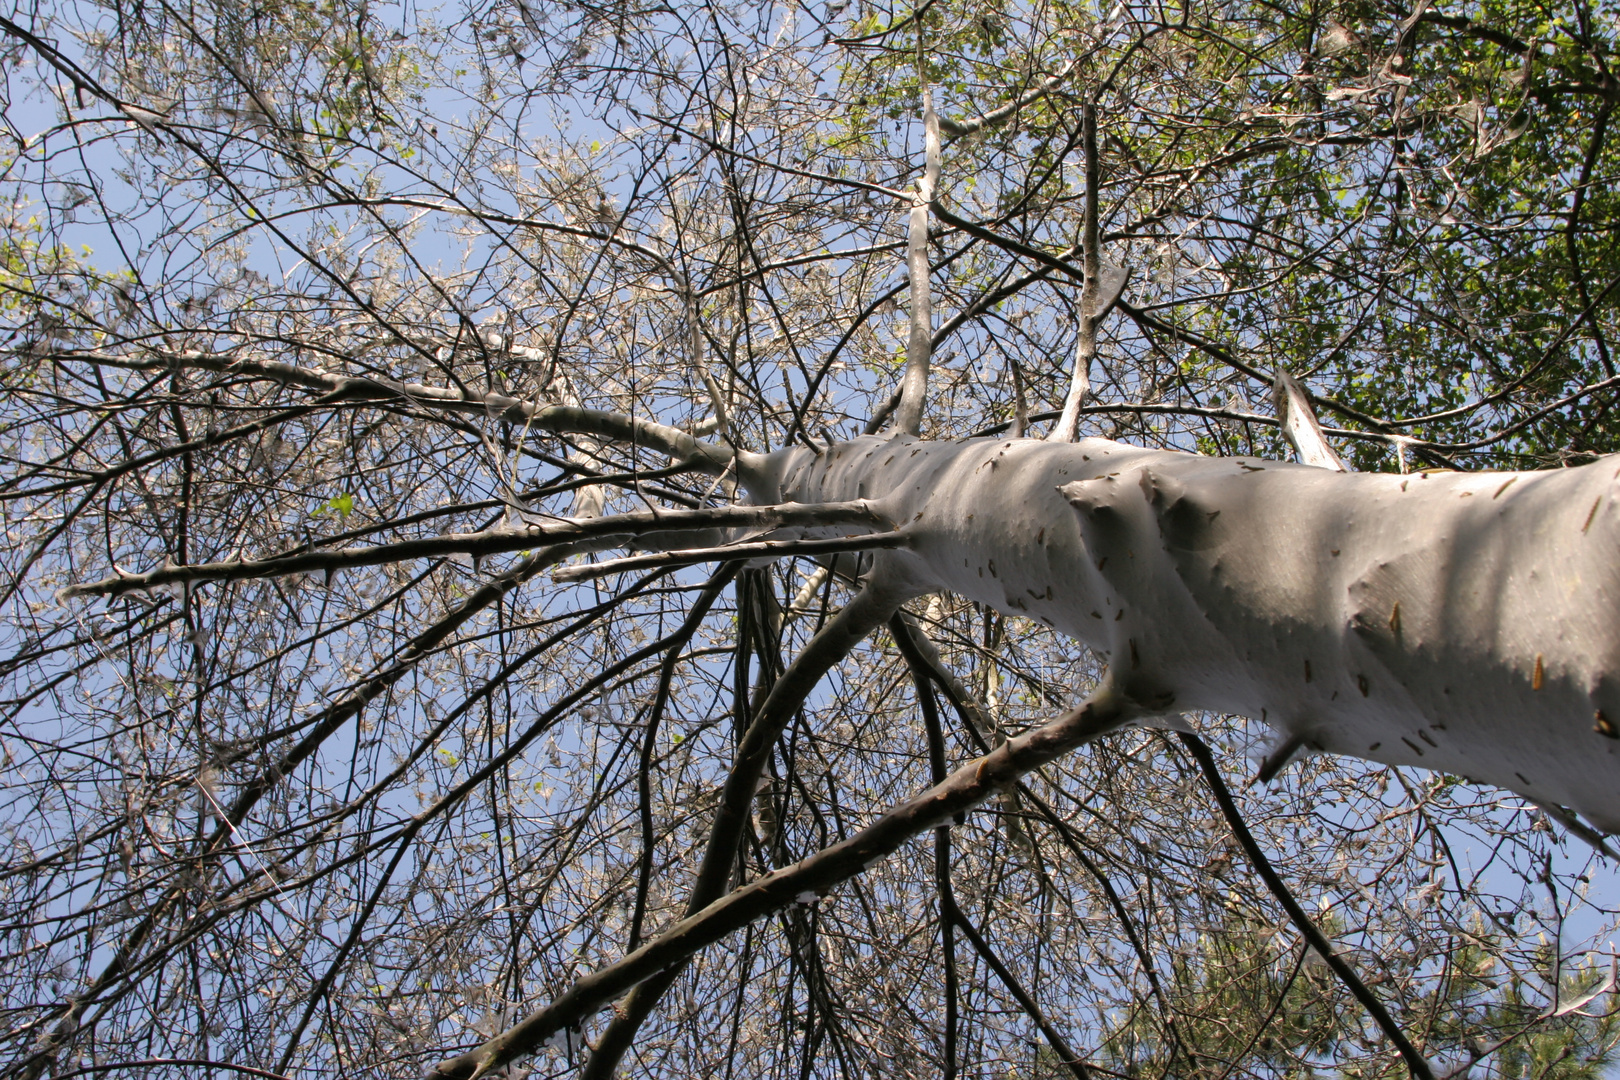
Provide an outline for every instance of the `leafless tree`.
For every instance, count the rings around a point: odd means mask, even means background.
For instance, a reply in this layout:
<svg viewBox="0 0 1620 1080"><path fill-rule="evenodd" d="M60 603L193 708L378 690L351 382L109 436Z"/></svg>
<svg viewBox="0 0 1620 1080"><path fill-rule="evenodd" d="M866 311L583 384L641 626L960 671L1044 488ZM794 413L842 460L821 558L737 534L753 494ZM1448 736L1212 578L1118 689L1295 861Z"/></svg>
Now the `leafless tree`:
<svg viewBox="0 0 1620 1080"><path fill-rule="evenodd" d="M1597 1077L1617 1042L1613 854L1604 833L1620 828L1620 663L1615 326L1613 12L1339 2L1293 8L1240 0L1105 5L616 5L520 0L435 10L344 1L21 5L4 16L7 228L0 267L5 513L0 940L5 1076L734 1076Z"/></svg>

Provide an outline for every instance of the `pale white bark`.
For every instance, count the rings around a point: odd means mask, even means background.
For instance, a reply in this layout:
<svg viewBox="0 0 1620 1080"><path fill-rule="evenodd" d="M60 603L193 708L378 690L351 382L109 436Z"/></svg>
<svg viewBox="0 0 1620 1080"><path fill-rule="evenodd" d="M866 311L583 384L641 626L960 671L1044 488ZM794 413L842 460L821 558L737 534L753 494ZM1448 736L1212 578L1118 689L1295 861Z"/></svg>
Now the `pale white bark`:
<svg viewBox="0 0 1620 1080"><path fill-rule="evenodd" d="M1347 466L1327 442L1303 388L1283 367L1279 366L1276 371L1273 392L1279 422L1286 438L1304 464L1341 472L1348 471Z"/></svg>
<svg viewBox="0 0 1620 1080"><path fill-rule="evenodd" d="M954 139L996 127L1015 116L1017 112L1040 99L1062 84L1077 67L1077 61L1070 61L1064 67L1024 93L993 110L964 120L941 118L940 126L944 133Z"/></svg>
<svg viewBox="0 0 1620 1080"><path fill-rule="evenodd" d="M1093 103L1084 105L1082 121L1085 162L1085 183L1081 246L1084 277L1081 296L1075 361L1071 381L1059 419L1048 436L1050 442L1072 442L1079 437L1080 410L1090 390L1090 368L1097 354L1097 334L1101 322L1120 297L1128 277L1127 268L1109 264L1102 259L1099 217L1100 173L1096 133L1096 111Z"/></svg>
<svg viewBox="0 0 1620 1080"><path fill-rule="evenodd" d="M1029 421L1027 398L1020 366L1014 361L1010 366L1014 392L1014 416L1010 433L1011 438L1023 438L1027 432Z"/></svg>
<svg viewBox="0 0 1620 1080"><path fill-rule="evenodd" d="M606 506L607 489L600 485L587 485L576 491L570 515L577 518L595 518L601 516ZM590 468L595 467L595 455L602 445L595 440L582 438L576 440L579 449L569 452L568 461ZM581 408L581 401L565 371L559 369L556 373L556 382L562 404L571 408Z"/></svg>
<svg viewBox="0 0 1620 1080"><path fill-rule="evenodd" d="M896 413L896 428L912 436L920 433L930 365L933 336L928 251L929 218L941 167L939 123L933 104L931 88L925 82L921 90L925 140L925 169L918 182L909 217L907 263L909 279L910 321L907 349L907 364L902 385L902 397Z"/></svg>
<svg viewBox="0 0 1620 1080"><path fill-rule="evenodd" d="M889 519L906 523L907 548L877 553L872 573L915 596L944 589L1067 632L1109 657L1117 687L1147 709L1203 710L1251 716L1320 750L1459 774L1578 811L1604 831L1620 830L1620 608L1619 457L1572 469L1532 473L1350 474L1250 458L1207 458L1090 439L1071 444L1015 440L934 443L898 436L860 438L819 454L784 449L749 470L760 502L874 500Z"/></svg>
<svg viewBox="0 0 1620 1080"><path fill-rule="evenodd" d="M632 439L718 475L733 467L757 504L874 501L880 517L903 527L905 550L877 551L871 572L902 595L946 590L1051 625L1110 656L1119 687L1149 712L1206 710L1252 716L1316 749L1459 774L1579 812L1604 831L1620 831L1620 558L1620 513L1615 502L1620 456L1579 468L1528 473L1353 474L1250 458L1204 458L1093 439L1064 443L1017 440L922 441L905 435L863 437L815 454L795 447L760 456L702 442L677 429L600 412L372 379L341 379L291 367L186 356L191 365L259 371L319 391L327 401L404 397L441 408L492 413L541 429ZM804 539L830 539L845 529L798 529Z"/></svg>
<svg viewBox="0 0 1620 1080"><path fill-rule="evenodd" d="M791 620L809 610L811 605L824 588L829 572L826 567L817 567L806 579L789 605L784 616L786 620Z"/></svg>
<svg viewBox="0 0 1620 1080"><path fill-rule="evenodd" d="M1048 437L1053 442L1073 442L1078 436L1079 410L1090 388L1089 371L1096 352L1097 327L1099 312L1101 267L1100 236L1098 221L1100 174L1097 152L1095 103L1088 101L1082 108L1082 139L1085 158L1084 175L1084 195L1081 245L1084 276L1080 305L1076 354L1071 383L1060 417Z"/></svg>

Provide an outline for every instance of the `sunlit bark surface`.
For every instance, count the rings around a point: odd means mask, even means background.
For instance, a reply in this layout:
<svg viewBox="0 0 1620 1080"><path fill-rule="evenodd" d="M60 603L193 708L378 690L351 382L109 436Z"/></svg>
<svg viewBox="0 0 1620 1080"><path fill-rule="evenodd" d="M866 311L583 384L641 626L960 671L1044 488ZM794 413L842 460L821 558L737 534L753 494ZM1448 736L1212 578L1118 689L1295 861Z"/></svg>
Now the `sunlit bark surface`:
<svg viewBox="0 0 1620 1080"><path fill-rule="evenodd" d="M1620 684L1620 514L1615 505L1620 460L1608 458L1580 468L1534 473L1347 474L1268 460L1208 457L1140 449L1096 438L1072 444L987 439L940 443L871 437L837 445L822 455L791 449L770 460L771 501L873 500L913 537L908 550L880 555L873 575L891 575L920 593L943 588L1012 614L1037 618L1101 651L1133 697L1168 708L1246 714L1318 750L1455 773L1578 810L1607 831L1620 829Z"/></svg>

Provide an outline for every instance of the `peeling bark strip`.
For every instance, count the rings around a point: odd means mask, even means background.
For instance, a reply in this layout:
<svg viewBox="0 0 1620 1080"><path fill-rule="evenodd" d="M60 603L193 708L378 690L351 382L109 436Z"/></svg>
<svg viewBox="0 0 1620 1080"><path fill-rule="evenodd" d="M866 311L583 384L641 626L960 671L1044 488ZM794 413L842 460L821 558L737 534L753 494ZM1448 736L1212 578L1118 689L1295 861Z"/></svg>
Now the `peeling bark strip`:
<svg viewBox="0 0 1620 1080"><path fill-rule="evenodd" d="M1594 717L1620 717L1620 457L1572 469L1527 473L1348 474L1261 459L1200 457L1093 439L1070 444L1014 440L923 441L869 436L816 455L795 448L748 462L743 474L758 502L872 500L912 538L906 550L877 554L873 575L914 595L945 589L1011 614L1039 619L1112 657L1123 688L1139 700L1173 694L1178 708L1258 717L1313 748L1395 764L1443 770L1574 809L1605 831L1620 831L1620 745Z"/></svg>
<svg viewBox="0 0 1620 1080"><path fill-rule="evenodd" d="M472 1051L435 1066L430 1077L461 1080L482 1076L534 1051L559 1032L578 1028L585 1020L640 983L686 961L699 950L751 922L809 896L818 897L859 874L869 864L892 853L912 837L943 823L1015 784L1020 776L1151 710L1106 684L1084 704L1053 722L1012 739L952 773L945 781L890 809L869 826L795 864L763 876L703 908L617 962L586 976L542 1009Z"/></svg>

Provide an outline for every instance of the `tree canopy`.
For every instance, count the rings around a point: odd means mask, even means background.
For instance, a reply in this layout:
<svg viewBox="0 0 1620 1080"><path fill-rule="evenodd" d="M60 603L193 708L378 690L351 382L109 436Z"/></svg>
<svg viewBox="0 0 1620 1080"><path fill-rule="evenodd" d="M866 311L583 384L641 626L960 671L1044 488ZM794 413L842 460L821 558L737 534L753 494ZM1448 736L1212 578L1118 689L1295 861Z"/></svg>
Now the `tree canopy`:
<svg viewBox="0 0 1620 1080"><path fill-rule="evenodd" d="M866 498L751 506L739 463L794 446L821 462L864 433L905 432L929 442L1076 433L1157 449L1416 474L1571 468L1620 450L1620 267L1615 4L1219 0L1011 5L959 0L614 5L528 0L430 7L336 0L116 4L20 3L0 18L5 70L0 332L2 696L0 1076L468 1076L466 1052L618 977L608 1002L479 1074L772 1076L1599 1077L1616 1055L1615 858L1578 814L1450 774L1329 756L1269 738L1264 718L1201 714L1093 737L933 828L916 794L1024 752L1103 679L1109 659L1023 610L940 591L879 611L858 587L888 528ZM828 891L792 885L896 808L922 822ZM760 909L681 962L635 967L713 902ZM1594 755L1618 734L1599 710Z"/></svg>

